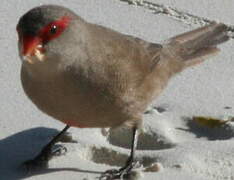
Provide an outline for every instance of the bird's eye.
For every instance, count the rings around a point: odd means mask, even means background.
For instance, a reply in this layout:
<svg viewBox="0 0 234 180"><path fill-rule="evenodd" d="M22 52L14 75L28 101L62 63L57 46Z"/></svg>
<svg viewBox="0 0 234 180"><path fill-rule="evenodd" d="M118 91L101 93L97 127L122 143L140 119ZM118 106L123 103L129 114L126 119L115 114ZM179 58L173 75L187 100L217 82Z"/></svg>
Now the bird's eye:
<svg viewBox="0 0 234 180"><path fill-rule="evenodd" d="M50 30L51 35L52 34L56 34L57 30L57 26L55 25L53 25Z"/></svg>

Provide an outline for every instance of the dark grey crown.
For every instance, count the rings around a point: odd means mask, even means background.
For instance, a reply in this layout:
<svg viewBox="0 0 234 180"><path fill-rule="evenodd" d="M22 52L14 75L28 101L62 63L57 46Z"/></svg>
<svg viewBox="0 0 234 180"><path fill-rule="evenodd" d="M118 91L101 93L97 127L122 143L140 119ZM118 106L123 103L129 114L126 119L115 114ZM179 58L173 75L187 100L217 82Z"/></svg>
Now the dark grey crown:
<svg viewBox="0 0 234 180"><path fill-rule="evenodd" d="M77 17L75 13L68 9L64 7L55 5L44 5L32 9L25 14L21 17L17 26L17 30L18 28L23 34L32 35L36 35L39 30L46 25L51 22L57 20L63 16Z"/></svg>

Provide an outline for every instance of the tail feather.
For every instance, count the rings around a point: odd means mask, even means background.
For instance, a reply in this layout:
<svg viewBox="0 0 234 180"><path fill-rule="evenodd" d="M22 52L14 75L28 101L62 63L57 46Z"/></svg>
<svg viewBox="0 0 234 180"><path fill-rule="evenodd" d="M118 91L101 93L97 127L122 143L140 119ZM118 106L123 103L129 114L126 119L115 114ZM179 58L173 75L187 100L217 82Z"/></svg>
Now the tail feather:
<svg viewBox="0 0 234 180"><path fill-rule="evenodd" d="M217 54L220 50L219 48L215 47L207 47L205 48L204 48L194 53L193 53L188 56L183 58L185 66L186 67L192 66L198 64L211 57Z"/></svg>
<svg viewBox="0 0 234 180"><path fill-rule="evenodd" d="M174 37L170 39L168 45L172 48L174 52L181 57L183 61L189 65L192 65L200 62L204 60L208 57L217 53L219 50L216 46L228 40L229 39L228 32L228 28L226 25L219 23L213 23L211 24L197 29ZM193 61L191 62L185 62L187 61Z"/></svg>

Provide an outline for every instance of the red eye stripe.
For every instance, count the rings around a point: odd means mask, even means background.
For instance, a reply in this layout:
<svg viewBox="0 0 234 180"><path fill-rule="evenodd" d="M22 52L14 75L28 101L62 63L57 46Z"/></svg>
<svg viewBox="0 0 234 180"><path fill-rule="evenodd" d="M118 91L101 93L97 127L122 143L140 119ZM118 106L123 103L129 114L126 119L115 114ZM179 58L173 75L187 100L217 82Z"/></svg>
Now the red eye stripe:
<svg viewBox="0 0 234 180"><path fill-rule="evenodd" d="M39 31L38 35L42 40L42 44L45 44L51 40L56 38L60 36L62 32L66 29L69 24L70 20L71 20L70 17L66 16L63 16L62 18L56 21L54 21L50 23L44 27ZM56 27L56 31L53 33L52 34L51 29L54 27Z"/></svg>

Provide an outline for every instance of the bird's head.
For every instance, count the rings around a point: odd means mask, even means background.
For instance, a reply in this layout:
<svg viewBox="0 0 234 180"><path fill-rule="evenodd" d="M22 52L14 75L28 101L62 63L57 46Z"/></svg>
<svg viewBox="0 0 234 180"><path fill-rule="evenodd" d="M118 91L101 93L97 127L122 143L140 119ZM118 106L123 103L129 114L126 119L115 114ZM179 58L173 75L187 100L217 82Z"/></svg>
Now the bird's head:
<svg viewBox="0 0 234 180"><path fill-rule="evenodd" d="M56 43L61 43L64 37L63 37L71 26L73 20L77 17L73 12L66 8L60 6L50 5L44 5L32 9L25 14L21 17L17 26L17 29L19 41L18 40L19 48L19 53L22 60L28 63L32 64L45 61L47 59L46 55L49 45L60 38L60 41Z"/></svg>

